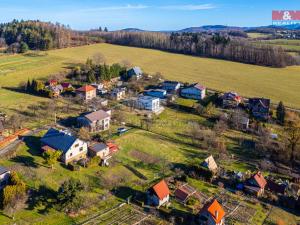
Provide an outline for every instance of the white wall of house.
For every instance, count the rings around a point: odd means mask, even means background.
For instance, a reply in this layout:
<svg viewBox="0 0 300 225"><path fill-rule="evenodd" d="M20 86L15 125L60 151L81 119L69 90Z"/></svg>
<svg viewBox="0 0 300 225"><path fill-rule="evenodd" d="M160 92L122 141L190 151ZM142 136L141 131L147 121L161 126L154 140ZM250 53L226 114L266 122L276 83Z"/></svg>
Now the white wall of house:
<svg viewBox="0 0 300 225"><path fill-rule="evenodd" d="M63 160L66 164L67 163L71 161L76 159L77 161L82 155L82 158L85 158L87 154L88 150L88 146L87 143L79 139L77 139L69 149L63 156Z"/></svg>
<svg viewBox="0 0 300 225"><path fill-rule="evenodd" d="M8 172L4 173L0 175L0 190L4 188L6 185L8 181L10 174L9 170Z"/></svg>
<svg viewBox="0 0 300 225"><path fill-rule="evenodd" d="M159 98L155 98L147 96L143 96L137 99L137 104L139 108L147 110L154 112L155 112L159 111L161 107L160 106L160 100Z"/></svg>
<svg viewBox="0 0 300 225"><path fill-rule="evenodd" d="M182 89L181 92L181 96L192 99L200 100L205 98L206 94L206 89L203 89L201 90L197 88L193 87L189 87L189 88Z"/></svg>

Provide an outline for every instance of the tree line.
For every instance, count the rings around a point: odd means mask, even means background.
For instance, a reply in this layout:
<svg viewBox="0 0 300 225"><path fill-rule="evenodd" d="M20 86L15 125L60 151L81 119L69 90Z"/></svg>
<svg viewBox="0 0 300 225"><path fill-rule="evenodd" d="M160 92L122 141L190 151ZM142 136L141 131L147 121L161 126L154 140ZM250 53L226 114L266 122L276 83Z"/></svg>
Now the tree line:
<svg viewBox="0 0 300 225"><path fill-rule="evenodd" d="M36 50L46 50L58 48L62 48L71 46L75 45L86 44L88 43L88 38L70 29L68 26L62 25L58 23L54 24L49 22L43 22L36 20L23 21L13 20L12 22L0 24L0 47L4 47L7 46L7 52L16 53L23 53L29 49Z"/></svg>
<svg viewBox="0 0 300 225"><path fill-rule="evenodd" d="M178 53L208 57L229 60L243 63L274 67L282 67L299 64L299 59L285 52L283 48L265 45L255 45L243 38L238 38L222 33L216 33L211 35L200 33L174 33L170 34L153 32L127 32L119 31L117 32L91 32L87 35L97 36L97 35L109 43L130 46L140 47L163 50Z"/></svg>

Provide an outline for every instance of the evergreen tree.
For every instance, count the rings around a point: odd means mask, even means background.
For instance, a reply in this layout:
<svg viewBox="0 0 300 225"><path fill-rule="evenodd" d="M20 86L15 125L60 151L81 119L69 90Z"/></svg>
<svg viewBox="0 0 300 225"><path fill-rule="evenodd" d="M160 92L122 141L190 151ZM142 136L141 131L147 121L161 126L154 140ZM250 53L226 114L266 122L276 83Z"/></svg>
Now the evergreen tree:
<svg viewBox="0 0 300 225"><path fill-rule="evenodd" d="M21 42L20 45L20 53L26 53L29 49L28 45L24 42Z"/></svg>
<svg viewBox="0 0 300 225"><path fill-rule="evenodd" d="M284 124L285 120L285 114L286 116L285 107L282 101L280 101L277 107L276 114L277 121L281 124Z"/></svg>
<svg viewBox="0 0 300 225"><path fill-rule="evenodd" d="M90 83L95 83L96 81L96 79L94 69L93 71L92 69L88 71L87 78L87 82Z"/></svg>
<svg viewBox="0 0 300 225"><path fill-rule="evenodd" d="M104 29L104 32L108 32L108 28L106 26Z"/></svg>

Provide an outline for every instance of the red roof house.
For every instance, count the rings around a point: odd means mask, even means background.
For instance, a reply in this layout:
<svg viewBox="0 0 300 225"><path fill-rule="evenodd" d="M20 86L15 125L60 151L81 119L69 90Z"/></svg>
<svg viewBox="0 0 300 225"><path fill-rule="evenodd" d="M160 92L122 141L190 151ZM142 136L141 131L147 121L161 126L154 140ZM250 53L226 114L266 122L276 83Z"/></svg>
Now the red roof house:
<svg viewBox="0 0 300 225"><path fill-rule="evenodd" d="M96 97L96 88L92 87L94 86L88 85L86 85L76 90L76 92L79 96L85 100L90 100Z"/></svg>
<svg viewBox="0 0 300 225"><path fill-rule="evenodd" d="M256 195L257 196L261 196L264 192L264 190L267 184L267 182L264 177L262 173L259 170L256 174L252 175L252 177L248 180L246 185L245 186L245 190Z"/></svg>
<svg viewBox="0 0 300 225"><path fill-rule="evenodd" d="M206 224L213 225L225 225L225 212L223 208L216 199L215 199L204 205L204 206L200 211L199 215L199 219L200 225L208 225Z"/></svg>
<svg viewBox="0 0 300 225"><path fill-rule="evenodd" d="M148 192L150 203L151 204L156 206L159 207L164 204L168 202L169 200L170 191L166 182L164 181L166 180L161 180L160 182L156 184L151 188L150 188Z"/></svg>

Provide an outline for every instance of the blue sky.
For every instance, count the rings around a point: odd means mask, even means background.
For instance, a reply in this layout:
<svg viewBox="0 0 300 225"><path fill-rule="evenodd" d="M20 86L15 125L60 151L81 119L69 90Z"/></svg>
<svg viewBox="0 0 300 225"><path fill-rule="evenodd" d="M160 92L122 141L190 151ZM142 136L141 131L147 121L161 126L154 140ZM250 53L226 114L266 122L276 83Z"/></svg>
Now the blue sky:
<svg viewBox="0 0 300 225"><path fill-rule="evenodd" d="M172 30L195 26L218 24L238 26L250 26L271 25L271 10L278 9L300 10L300 0L254 0L250 1L244 0L165 0L161 1L141 0L55 0L0 0L0 22L7 22L13 19L37 19L45 21L58 22L71 26L72 28L81 30L106 26L111 30L126 28L131 27L152 30Z"/></svg>

